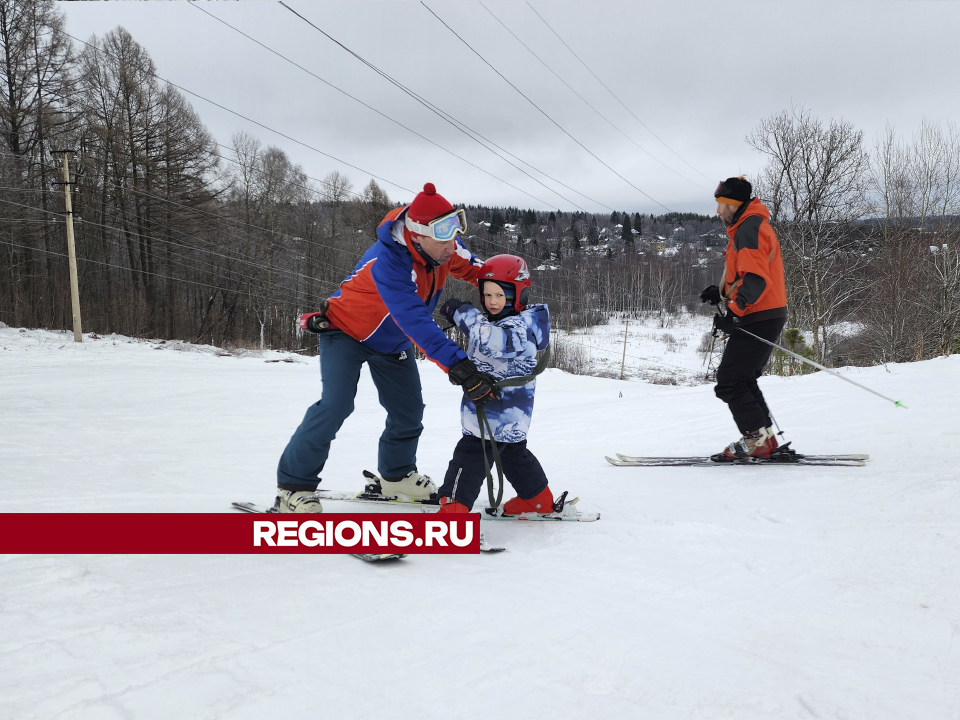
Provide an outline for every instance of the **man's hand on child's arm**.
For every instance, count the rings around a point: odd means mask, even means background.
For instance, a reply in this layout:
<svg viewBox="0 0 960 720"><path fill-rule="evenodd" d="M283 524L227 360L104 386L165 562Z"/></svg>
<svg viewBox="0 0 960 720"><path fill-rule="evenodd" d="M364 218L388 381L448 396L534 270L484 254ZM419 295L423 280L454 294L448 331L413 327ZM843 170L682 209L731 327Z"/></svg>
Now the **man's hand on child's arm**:
<svg viewBox="0 0 960 720"><path fill-rule="evenodd" d="M495 379L487 373L481 372L469 358L465 358L451 367L448 372L448 377L453 384L461 386L465 395L474 402L477 407L482 407L491 400L501 398L500 389L495 386Z"/></svg>
<svg viewBox="0 0 960 720"><path fill-rule="evenodd" d="M440 309L441 315L449 322L453 323L454 320L453 316L461 306L471 304L467 302L454 297L446 301Z"/></svg>

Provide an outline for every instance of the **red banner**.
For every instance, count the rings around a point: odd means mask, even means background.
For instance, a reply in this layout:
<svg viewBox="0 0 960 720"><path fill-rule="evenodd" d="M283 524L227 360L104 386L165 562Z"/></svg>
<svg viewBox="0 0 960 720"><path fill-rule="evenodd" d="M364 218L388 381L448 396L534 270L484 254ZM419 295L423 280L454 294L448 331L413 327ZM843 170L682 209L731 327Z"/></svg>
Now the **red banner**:
<svg viewBox="0 0 960 720"><path fill-rule="evenodd" d="M212 513L208 514L147 513L1 513L0 518L0 554L284 554L295 553L340 554L348 553L459 554L480 553L480 513L450 515L399 513L351 514Z"/></svg>

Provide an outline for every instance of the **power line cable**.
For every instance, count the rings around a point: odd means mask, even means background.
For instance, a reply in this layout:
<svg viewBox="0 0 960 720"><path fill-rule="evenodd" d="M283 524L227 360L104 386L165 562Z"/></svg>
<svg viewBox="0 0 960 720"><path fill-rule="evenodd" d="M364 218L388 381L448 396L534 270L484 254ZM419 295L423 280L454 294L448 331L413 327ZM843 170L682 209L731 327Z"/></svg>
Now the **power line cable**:
<svg viewBox="0 0 960 720"><path fill-rule="evenodd" d="M461 161L537 201L547 207L552 207L550 204L461 156L379 110L347 92L282 54L249 35L238 28L224 21L197 5L191 0L189 4L202 12L255 43L261 47L349 98L360 104L384 118Z"/></svg>
<svg viewBox="0 0 960 720"><path fill-rule="evenodd" d="M196 246L180 244L168 239L134 231L133 235L140 239L161 243L222 257L228 260L256 266L255 262L240 257L225 255ZM287 275L294 279L300 279L319 282L321 286L331 288L339 285L340 281L325 281L290 270L274 266L271 271L283 275ZM201 262L214 269L220 269L218 265L194 259L166 258L165 262L172 262L187 269L198 269L194 263ZM62 212L44 209L0 198L1 202L56 216L62 215ZM83 224L106 229L121 234L125 231L121 228L89 220L82 220ZM157 222L158 229L168 229L186 237L203 241L203 238L186 234L182 230ZM231 271L240 279L250 282L263 282L262 277ZM488 237L487 242L497 249L510 252L516 249ZM562 302L562 295L541 288L537 291L546 298L552 298ZM136 273L155 274L134 266L112 265L112 266ZM312 243L344 254L347 250L317 243ZM189 210L194 210L221 220L226 219L188 206L182 206ZM569 276L574 274L573 270L559 266L558 269ZM160 196L153 196L162 201L180 205L179 203ZM32 190L57 194L61 191L37 189ZM130 189L134 192L152 195L146 192ZM272 247L283 247L272 243ZM308 241L294 237L295 240Z"/></svg>
<svg viewBox="0 0 960 720"><path fill-rule="evenodd" d="M535 103L515 85L509 80L444 21L422 0L421 5L426 9L479 58L529 103L545 117L586 152L629 185L651 201L670 212L669 208L653 198L622 175L600 158L570 133Z"/></svg>
<svg viewBox="0 0 960 720"><path fill-rule="evenodd" d="M225 217L204 211L198 208L187 206L167 198L153 194L143 190L128 188L132 192L136 192L153 197L163 202L171 203L221 221L231 222L263 230L269 233L291 238L295 241L303 242L332 250L339 253L348 252L344 249L306 240L302 238L246 223L237 219ZM281 273L287 273L308 280L316 280L326 287L332 287L337 284L333 281L323 281L290 271L286 271L281 268L272 268L272 270ZM497 241L489 237L486 242L494 248L510 252L515 250L504 243ZM565 301L562 292L558 295L543 288L538 291L547 299L554 298L561 302ZM5 202L41 212L57 215L62 214L55 211L44 210L4 199ZM90 221L84 221L88 224L120 233L122 229L111 226ZM556 268L563 274L569 277L576 276L576 271L563 267L562 263ZM170 242L177 245L171 241L136 232L137 237L162 242ZM185 237L185 232L161 223L157 225L162 229L172 230ZM243 279L253 282L263 280L250 275L239 275ZM59 191L33 188L27 190L42 192L59 193ZM280 245L272 241L269 248L274 249L287 250ZM261 238L253 237L244 232L242 236L260 243ZM190 246L184 246L199 252L205 252L202 248ZM239 258L232 258L228 256L223 256L237 261L253 263ZM136 267L126 268L132 271L139 271ZM622 290L620 283L613 286ZM189 269L196 269L195 267L188 265ZM476 236L470 236L466 239L472 239ZM295 287L294 292L300 292ZM202 241L203 239L190 236ZM210 265L212 263L204 263Z"/></svg>
<svg viewBox="0 0 960 720"><path fill-rule="evenodd" d="M221 285L215 285L161 274L149 271L138 271L144 274L179 283L203 287L226 293L232 293L238 296L245 296L255 300L268 301L281 305L290 304L290 299L262 295L236 289L226 288ZM67 258L67 254L49 250L45 250L0 239L0 244L58 257ZM78 256L77 260L88 264L128 271L128 267ZM626 357L654 363L686 371L690 369L657 360L627 353ZM577 346L588 349L609 352L609 349L577 342L573 342ZM575 337L568 334L564 339Z"/></svg>
<svg viewBox="0 0 960 720"><path fill-rule="evenodd" d="M390 83L412 98L475 142L502 159L516 169L583 212L585 209L548 186L496 152L490 146L497 149L557 184L575 193L600 206L613 211L611 207L566 184L512 153L475 130L418 94L349 48L305 17L288 6L282 0L278 0L279 4L326 37Z"/></svg>
<svg viewBox="0 0 960 720"><path fill-rule="evenodd" d="M203 254L207 254L224 258L230 261L262 267L254 261L245 259L241 257L222 254L208 249L191 245L185 245L166 238L159 237L138 232L132 232L137 238L191 250ZM321 283L327 287L336 284L331 281L319 281L315 278L292 270L279 267L263 268L283 275L287 275L294 279L313 280ZM184 258L165 258L164 262L171 262L189 269L202 269L188 263L203 263L214 269L222 269L221 266L194 258L189 260ZM60 216L62 212L35 207L0 198L1 202L26 208L37 212ZM82 224L106 229L120 234L126 232L121 228L88 220L81 220ZM240 273L236 273L242 279L250 282L263 281L259 276ZM158 224L158 228L171 230L183 236L187 234L182 231L167 225ZM114 266L138 273L143 272L150 273L138 267ZM203 239L196 236L186 235L190 238ZM31 248L42 252L39 248Z"/></svg>
<svg viewBox="0 0 960 720"><path fill-rule="evenodd" d="M216 157L244 168L252 172L265 174L269 171L250 165L246 165L238 160L218 153L213 153ZM295 182L289 182L292 186L304 189L314 194L323 199L322 192L315 188ZM327 187L334 187L330 182L313 177L304 173L304 177ZM227 151L235 151L236 149L218 142L214 140L214 144ZM363 200L363 195L351 190L344 191L359 200Z"/></svg>
<svg viewBox="0 0 960 720"><path fill-rule="evenodd" d="M309 144L270 127L265 124L244 115L204 96L187 89L154 73L146 72L151 76L179 90L204 101L229 113L315 152L384 182L412 194L416 194L413 190L384 178L323 151ZM65 35L97 52L102 52L110 57L110 53L103 49L90 44L68 33L64 33Z"/></svg>
<svg viewBox="0 0 960 720"><path fill-rule="evenodd" d="M269 296L257 295L248 291L235 290L216 285L169 276L143 270L145 274L182 283L201 286L215 290L242 295L258 300L268 300L278 304L286 304L288 301ZM59 257L69 257L66 253L40 249L0 239L0 244L21 248ZM127 267L78 256L76 261L128 271Z"/></svg>
<svg viewBox="0 0 960 720"><path fill-rule="evenodd" d="M222 216L163 197L138 188L126 188L128 191L154 198L160 201L179 206L187 210L225 222L229 222L263 231L273 235L289 238L297 242L301 242L341 253L348 251L345 249L307 240L303 238L242 221L236 218ZM515 249L488 237L487 242L495 248L509 252ZM124 231L120 228L87 220L83 220L86 224L118 232ZM171 230L182 236L190 237L203 241L195 236L189 236L181 230L161 223L156 223L159 228ZM63 214L56 211L48 211L7 200L2 201L41 212L57 215ZM135 231L134 234L139 238L154 240L160 242L168 242L167 240ZM243 237L259 243L262 239L240 230ZM271 249L279 248L284 251L288 249L271 240L270 245ZM45 189L31 189L33 191L59 194L60 191ZM558 269L563 273L570 275L573 271L560 265ZM185 245L202 253L203 249ZM331 281L320 281L327 285L333 286ZM245 279L251 280L254 276L244 275ZM129 268L135 272L138 268ZM300 275L306 279L315 279ZM75 186L80 188L79 184Z"/></svg>
<svg viewBox="0 0 960 720"><path fill-rule="evenodd" d="M295 242L300 242L310 245L343 253L343 248L305 239L300 236L295 236L281 231L252 224L239 219L208 212L199 208L175 201L139 188L126 187L125 190L159 200L214 219L248 227L265 232L272 236L277 236L291 239ZM262 242L263 238L255 236L240 230L244 238L258 242ZM31 191L51 193L59 195L61 191L37 188L30 188ZM285 248L274 241L270 241L270 248ZM160 226L179 232L184 232L170 226L160 224ZM14 156L13 154L0 149L0 154ZM289 217L294 217L287 213L277 213ZM89 224L98 225L92 221L84 220ZM112 230L112 226L103 225L101 226ZM74 183L74 187L80 189L81 185ZM75 213L80 216L79 207ZM12 204L18 204L7 200L3 200ZM21 205L25 207L33 208L33 206Z"/></svg>
<svg viewBox="0 0 960 720"><path fill-rule="evenodd" d="M537 60L562 83L602 119L606 122L625 138L651 158L683 179L701 188L705 187L688 178L652 154L612 122L567 82L543 60L525 43L499 18L480 0L480 5L509 33Z"/></svg>
<svg viewBox="0 0 960 720"><path fill-rule="evenodd" d="M558 39L590 73L610 94L632 116L655 138L672 153L689 167L707 180L712 182L709 178L683 158L661 139L608 87L547 22L543 17L532 5L528 0L526 3L537 16Z"/></svg>

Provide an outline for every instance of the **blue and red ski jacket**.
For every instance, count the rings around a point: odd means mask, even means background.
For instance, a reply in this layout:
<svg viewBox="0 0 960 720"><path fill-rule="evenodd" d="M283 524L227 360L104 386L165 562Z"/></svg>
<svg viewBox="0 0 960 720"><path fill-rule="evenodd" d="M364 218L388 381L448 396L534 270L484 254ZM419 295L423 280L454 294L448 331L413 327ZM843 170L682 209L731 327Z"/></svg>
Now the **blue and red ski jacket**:
<svg viewBox="0 0 960 720"><path fill-rule="evenodd" d="M467 356L459 346L447 337L434 321L432 316L447 279L450 275L476 285L482 262L469 251L458 236L456 252L446 264L436 267L428 263L414 246L404 224L407 205L389 212L379 226L377 232L378 239L361 258L351 275L341 282L339 290L330 297L326 314L333 328L339 329L377 352L397 353L409 348L411 340L434 362L446 370Z"/></svg>

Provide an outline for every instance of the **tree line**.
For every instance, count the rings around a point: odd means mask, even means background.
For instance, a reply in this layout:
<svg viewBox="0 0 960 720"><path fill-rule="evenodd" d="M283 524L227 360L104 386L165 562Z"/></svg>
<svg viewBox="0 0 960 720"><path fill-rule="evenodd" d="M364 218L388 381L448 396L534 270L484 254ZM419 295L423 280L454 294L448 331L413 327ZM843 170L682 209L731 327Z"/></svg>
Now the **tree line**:
<svg viewBox="0 0 960 720"><path fill-rule="evenodd" d="M0 263L0 321L17 326L68 328L71 318L59 150L71 150L71 187L85 331L304 351L313 344L296 329L295 318L334 291L375 237L376 226L394 203L373 179L359 191L338 171L314 180L284 152L247 133L236 133L226 145L216 141L181 92L158 79L150 55L121 27L76 48L65 34L63 14L52 1L25 3L0 0ZM955 131L928 123L913 144L900 140L892 130L869 153L859 132L841 120L825 124L798 109L765 120L748 141L770 157L755 185L783 242L793 325L811 333L819 359L864 362L917 359L955 350L960 316L956 244L957 144ZM680 212L657 216L625 211L608 214L467 206L468 244L481 258L506 251L525 257L534 273L534 300L549 302L556 325L567 329L601 322L612 313L668 315L684 307L697 313L699 290L721 277L726 236L717 217ZM471 299L477 291L453 282L448 291ZM856 345L838 333L844 322L856 333Z"/></svg>
<svg viewBox="0 0 960 720"><path fill-rule="evenodd" d="M791 325L812 332L814 355L821 360L861 363L906 362L960 351L960 134L952 123L945 126L925 120L913 139L903 139L890 127L870 144L852 124L841 119L825 122L799 106L764 119L747 140L768 159L756 182L755 192L766 201L782 247L787 280Z"/></svg>
<svg viewBox="0 0 960 720"><path fill-rule="evenodd" d="M156 78L153 60L125 29L119 28L75 48L65 33L63 14L53 2L19 3L0 0L0 77L3 81L0 158L0 319L10 325L69 327L71 322L59 150L73 149L71 186L84 326L89 331L296 350L309 344L296 330L295 318L335 290L373 239L378 222L394 204L374 180L357 193L348 177L334 171L321 180L311 179L285 152L246 133L236 133L227 145L216 142L181 92ZM535 298L553 304L558 322L569 327L591 324L608 312L672 311L704 281L696 250L687 249L673 258L649 246L659 241L677 247L718 227L716 219L698 215L651 216L618 211L609 215L466 206L470 231L466 241L482 257L507 251L524 256L536 271ZM451 292L475 294L475 289L452 287Z"/></svg>

